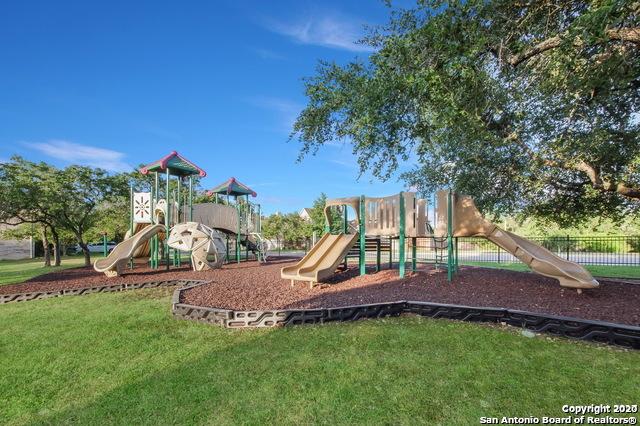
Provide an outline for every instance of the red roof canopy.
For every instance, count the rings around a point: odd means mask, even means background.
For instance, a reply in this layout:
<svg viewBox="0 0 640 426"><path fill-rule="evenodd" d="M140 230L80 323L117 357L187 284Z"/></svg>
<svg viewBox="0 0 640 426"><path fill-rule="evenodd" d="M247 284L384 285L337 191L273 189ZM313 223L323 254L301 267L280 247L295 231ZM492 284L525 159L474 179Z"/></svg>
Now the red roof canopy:
<svg viewBox="0 0 640 426"><path fill-rule="evenodd" d="M140 172L145 175L151 172L164 171L168 170L170 174L178 176L185 176L198 175L201 177L206 177L206 172L187 159L183 157L176 151L173 151L162 158L143 167Z"/></svg>
<svg viewBox="0 0 640 426"><path fill-rule="evenodd" d="M239 182L235 177L231 177L230 179L212 189L208 191L208 195L217 194L222 194L236 196L246 195L250 195L255 198L258 194L247 186Z"/></svg>

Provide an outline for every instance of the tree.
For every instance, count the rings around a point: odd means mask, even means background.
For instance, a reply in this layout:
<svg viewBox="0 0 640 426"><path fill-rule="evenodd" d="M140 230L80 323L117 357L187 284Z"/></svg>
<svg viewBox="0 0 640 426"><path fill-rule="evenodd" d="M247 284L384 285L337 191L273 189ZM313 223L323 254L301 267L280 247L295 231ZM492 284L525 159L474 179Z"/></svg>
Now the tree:
<svg viewBox="0 0 640 426"><path fill-rule="evenodd" d="M85 266L91 266L90 252L87 246L86 232L92 228L100 217L97 213L100 209L105 209L120 199L128 197L129 191L129 180L127 175L123 174L110 175L104 170L82 166L72 165L56 172L49 183L49 189L50 201L55 218L55 223L72 233L75 237L84 254Z"/></svg>
<svg viewBox="0 0 640 426"><path fill-rule="evenodd" d="M324 212L327 199L327 194L322 193L314 200L312 208L310 209L311 225L311 233L315 232L319 236L323 235L325 231L326 220ZM342 215L337 209L332 209L328 212L331 216L331 232L340 232L342 229L342 224L343 220Z"/></svg>
<svg viewBox="0 0 640 426"><path fill-rule="evenodd" d="M492 213L521 211L565 225L584 221L595 214L617 218L639 208L640 192L640 18L638 2L618 0L563 1L460 0L456 1L424 0L411 10L394 10L388 25L373 30L363 41L377 49L366 62L357 60L345 65L321 62L316 75L304 81L308 104L295 122L292 137L302 141L300 159L337 139L351 143L362 172L369 169L378 179L388 179L402 163L411 162L415 165L401 177L425 193L447 185L475 197L480 207Z"/></svg>
<svg viewBox="0 0 640 426"><path fill-rule="evenodd" d="M291 247L294 246L299 246L301 242L307 239L311 234L311 229L310 224L304 221L296 212L283 215L278 213L273 214L263 220L262 225L263 235L267 238L276 238L284 242L285 246Z"/></svg>
<svg viewBox="0 0 640 426"><path fill-rule="evenodd" d="M57 169L43 162L37 163L30 162L18 156L13 156L10 162L0 163L0 223L13 224L38 224L44 251L44 266L51 266L49 243L49 236L53 238L54 258L54 263L57 267L61 261L59 232L51 200L56 194L51 194L49 185Z"/></svg>

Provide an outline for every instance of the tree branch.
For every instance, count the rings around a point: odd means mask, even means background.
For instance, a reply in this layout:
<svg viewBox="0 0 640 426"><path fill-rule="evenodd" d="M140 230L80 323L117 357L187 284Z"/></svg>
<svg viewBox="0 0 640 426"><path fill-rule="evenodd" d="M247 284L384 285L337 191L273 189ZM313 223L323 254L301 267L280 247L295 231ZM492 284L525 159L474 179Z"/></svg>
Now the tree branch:
<svg viewBox="0 0 640 426"><path fill-rule="evenodd" d="M573 167L577 170L584 172L589 178L594 188L603 192L612 192L617 193L625 197L635 199L640 199L640 187L631 187L621 182L616 182L610 179L603 178L598 168L590 164L583 160L581 160Z"/></svg>
<svg viewBox="0 0 640 426"><path fill-rule="evenodd" d="M556 48L560 46L568 33L563 33L547 39L519 53L511 55L509 54L504 54L504 60L513 67L515 67L537 55ZM605 34L610 40L628 42L640 44L640 28L635 28L631 28L609 29L605 30ZM490 50L495 54L498 50L494 48Z"/></svg>

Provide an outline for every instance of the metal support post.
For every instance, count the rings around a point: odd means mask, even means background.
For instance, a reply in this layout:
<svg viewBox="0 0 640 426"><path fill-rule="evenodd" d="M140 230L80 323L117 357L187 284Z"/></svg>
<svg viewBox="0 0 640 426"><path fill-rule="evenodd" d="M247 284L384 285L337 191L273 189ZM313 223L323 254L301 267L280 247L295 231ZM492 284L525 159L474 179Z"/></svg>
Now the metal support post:
<svg viewBox="0 0 640 426"><path fill-rule="evenodd" d="M358 219L359 226L359 265L360 275L366 275L366 239L365 216L365 196L361 194L359 204L359 221Z"/></svg>
<svg viewBox="0 0 640 426"><path fill-rule="evenodd" d="M448 281L452 281L453 277L453 267L454 269L453 257L454 253L453 246L453 194L451 190L449 190L447 198L447 245L448 249L447 264L447 273Z"/></svg>
<svg viewBox="0 0 640 426"><path fill-rule="evenodd" d="M406 218L403 192L400 192L399 197L399 212L400 218L399 223L400 223L399 240L399 275L402 279L405 275L405 238Z"/></svg>

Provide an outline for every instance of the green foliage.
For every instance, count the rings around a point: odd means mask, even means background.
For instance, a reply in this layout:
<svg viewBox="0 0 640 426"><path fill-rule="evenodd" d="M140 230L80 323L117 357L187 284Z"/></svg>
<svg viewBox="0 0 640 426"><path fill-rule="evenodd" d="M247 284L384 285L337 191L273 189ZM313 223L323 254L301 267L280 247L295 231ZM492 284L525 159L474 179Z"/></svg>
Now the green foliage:
<svg viewBox="0 0 640 426"><path fill-rule="evenodd" d="M265 237L271 239L278 239L284 242L285 248L301 246L307 239L311 237L312 233L310 224L302 219L296 212L285 214L275 213L262 220L262 232Z"/></svg>
<svg viewBox="0 0 640 426"><path fill-rule="evenodd" d="M327 195L325 193L321 193L318 198L316 198L310 211L312 233L315 232L318 237L323 235L325 233L326 219L324 212L327 199ZM342 232L343 214L339 209L332 208L328 211L331 218L331 223L330 232L334 233Z"/></svg>
<svg viewBox="0 0 640 426"><path fill-rule="evenodd" d="M105 219L111 214L121 212L124 207L123 199L127 199L129 192L130 176L126 174L110 175L104 170L74 165L62 169L58 169L45 163L33 163L18 157L13 157L11 162L0 164L0 220L16 219L21 222L32 223L41 223L47 226L53 235L57 235L63 230L72 235L84 251L86 264L90 264L90 254L86 247L87 235L100 219ZM97 237L95 228L92 237Z"/></svg>
<svg viewBox="0 0 640 426"><path fill-rule="evenodd" d="M356 61L343 65L321 62L315 76L305 79L308 104L296 120L292 136L302 141L301 158L337 139L351 142L362 172L366 170L385 180L403 166L403 179L425 193L450 185L456 190L473 196L486 213L500 213L521 211L565 226L582 222L594 216L606 216L616 220L640 207L640 90L640 35L637 3L619 0L515 2L508 0L439 1L425 0L412 9L393 11L389 25L373 30L364 41L377 49L366 62ZM415 164L408 172L405 163Z"/></svg>

